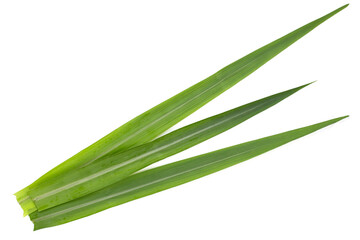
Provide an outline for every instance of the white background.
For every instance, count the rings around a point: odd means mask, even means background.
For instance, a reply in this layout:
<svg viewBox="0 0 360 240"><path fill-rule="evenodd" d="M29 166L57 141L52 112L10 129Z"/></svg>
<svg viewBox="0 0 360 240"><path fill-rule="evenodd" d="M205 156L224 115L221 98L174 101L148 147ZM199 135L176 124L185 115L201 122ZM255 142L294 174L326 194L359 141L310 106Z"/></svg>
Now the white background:
<svg viewBox="0 0 360 240"><path fill-rule="evenodd" d="M267 43L347 3L339 0L263 1L258 0L248 1L64 1L0 1L0 91L1 113L0 135L1 157L1 196L0 239L101 239L105 238L130 239L360 239L360 211L359 104L359 34L360 2L353 0L348 8L323 24L247 78L179 124L174 129L203 118L272 94L316 80L317 82L263 113L223 134L161 162L161 164L340 116L351 114L350 118L259 157L191 183L116 207L71 223L34 232L29 218L24 218L13 194L56 165L142 112L212 74L221 68Z"/></svg>

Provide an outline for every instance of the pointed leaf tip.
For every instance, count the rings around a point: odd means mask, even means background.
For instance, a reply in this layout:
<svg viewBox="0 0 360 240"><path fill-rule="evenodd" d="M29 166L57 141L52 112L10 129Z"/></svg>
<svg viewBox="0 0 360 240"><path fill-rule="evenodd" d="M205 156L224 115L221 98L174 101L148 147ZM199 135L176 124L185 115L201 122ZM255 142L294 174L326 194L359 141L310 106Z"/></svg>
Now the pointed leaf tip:
<svg viewBox="0 0 360 240"><path fill-rule="evenodd" d="M290 92L294 93L310 85L316 81L314 81L300 86L298 87L293 88L282 93Z"/></svg>
<svg viewBox="0 0 360 240"><path fill-rule="evenodd" d="M303 88L312 84L316 82L316 80L311 82L310 82L299 87L299 88Z"/></svg>
<svg viewBox="0 0 360 240"><path fill-rule="evenodd" d="M349 117L349 115L344 115L346 116L340 117L340 120L344 119Z"/></svg>
<svg viewBox="0 0 360 240"><path fill-rule="evenodd" d="M346 4L342 6L335 10L334 12L337 11L338 12L348 7L349 5L350 4Z"/></svg>
<svg viewBox="0 0 360 240"><path fill-rule="evenodd" d="M342 6L335 10L331 12L327 15L325 15L330 17L341 11L350 5L348 4L346 4Z"/></svg>
<svg viewBox="0 0 360 240"><path fill-rule="evenodd" d="M349 117L349 115L344 115L346 116L339 117L332 120L336 120L340 121L341 120Z"/></svg>
<svg viewBox="0 0 360 240"><path fill-rule="evenodd" d="M333 124L344 119L349 117L349 115L346 115L341 117L335 118L324 122L322 123L327 123L330 124L328 125Z"/></svg>

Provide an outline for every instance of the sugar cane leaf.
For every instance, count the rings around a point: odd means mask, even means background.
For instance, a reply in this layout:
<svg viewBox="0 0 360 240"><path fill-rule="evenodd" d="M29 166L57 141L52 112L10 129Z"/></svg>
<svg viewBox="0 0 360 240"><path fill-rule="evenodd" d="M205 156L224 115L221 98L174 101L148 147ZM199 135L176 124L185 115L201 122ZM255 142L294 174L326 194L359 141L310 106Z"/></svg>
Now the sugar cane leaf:
<svg viewBox="0 0 360 240"><path fill-rule="evenodd" d="M35 230L62 224L82 218L115 206L140 198L192 181L202 177L234 165L262 154L327 126L335 123L348 116L345 116L305 127L286 132L241 144L208 153L162 166L132 175L125 179L96 192L44 211L32 213L30 217L34 225Z"/></svg>
<svg viewBox="0 0 360 240"><path fill-rule="evenodd" d="M63 174L53 181L49 181L30 191L29 195L39 211L52 207L85 195L98 190L112 184L149 165L193 146L219 134L229 129L276 104L309 84L307 84L259 100L219 114L189 125L165 135L153 141L120 153L114 154L99 160L91 164Z"/></svg>
<svg viewBox="0 0 360 240"><path fill-rule="evenodd" d="M38 185L51 179L55 179L63 173L97 159L112 152L121 151L148 142L216 97L256 70L268 61L319 25L349 5L345 5L332 12L314 21L309 23L290 33L251 53L217 72L213 75L189 88L142 114L122 126L90 146L48 172L41 177L32 184L16 193L17 200L23 209L25 215L32 211L35 207L29 199L28 192Z"/></svg>

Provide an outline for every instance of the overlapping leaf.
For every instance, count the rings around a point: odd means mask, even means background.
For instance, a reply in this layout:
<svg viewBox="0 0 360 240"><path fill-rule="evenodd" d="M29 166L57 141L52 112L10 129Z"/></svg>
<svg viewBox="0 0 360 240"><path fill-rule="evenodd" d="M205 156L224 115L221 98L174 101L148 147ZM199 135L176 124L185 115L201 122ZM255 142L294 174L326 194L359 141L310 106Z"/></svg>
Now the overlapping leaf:
<svg viewBox="0 0 360 240"><path fill-rule="evenodd" d="M193 146L229 129L246 120L272 106L304 87L305 85L290 90L273 95L214 116L189 125L165 135L153 141L125 151L102 158L92 164L64 173L55 180L46 182L34 190L30 191L29 195L34 202L39 211L49 208L80 197L105 187L118 181L143 168L155 162L170 156Z"/></svg>
<svg viewBox="0 0 360 240"><path fill-rule="evenodd" d="M31 214L30 217L34 224L35 230L65 223L78 219L121 204L177 186L194 180L239 163L259 155L299 138L346 118L345 116L298 129L267 137L226 148L159 167L135 174L127 178L101 190L69 202L47 210Z"/></svg>

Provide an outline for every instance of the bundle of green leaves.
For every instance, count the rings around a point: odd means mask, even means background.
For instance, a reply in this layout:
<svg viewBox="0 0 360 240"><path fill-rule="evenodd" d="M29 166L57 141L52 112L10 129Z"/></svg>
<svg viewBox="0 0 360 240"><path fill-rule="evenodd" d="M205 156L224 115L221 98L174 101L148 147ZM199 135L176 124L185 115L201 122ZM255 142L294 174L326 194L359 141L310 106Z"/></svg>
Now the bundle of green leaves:
<svg viewBox="0 0 360 240"><path fill-rule="evenodd" d="M160 137L161 134L249 75L292 44L331 17L348 6L346 5L326 15L301 27L294 31L268 44L227 66L209 77L136 117L48 172L31 184L15 194L19 203L24 211L24 215L29 215L36 229L54 226L69 222L98 212L202 177L259 155L339 121L347 116L341 117L271 136L229 147L140 172L138 171L156 162L180 152L228 130L278 103L308 85L308 84L275 94L191 124Z"/></svg>

